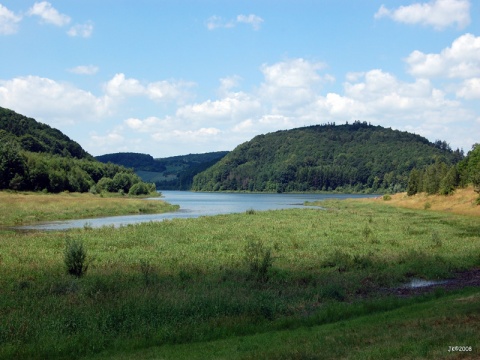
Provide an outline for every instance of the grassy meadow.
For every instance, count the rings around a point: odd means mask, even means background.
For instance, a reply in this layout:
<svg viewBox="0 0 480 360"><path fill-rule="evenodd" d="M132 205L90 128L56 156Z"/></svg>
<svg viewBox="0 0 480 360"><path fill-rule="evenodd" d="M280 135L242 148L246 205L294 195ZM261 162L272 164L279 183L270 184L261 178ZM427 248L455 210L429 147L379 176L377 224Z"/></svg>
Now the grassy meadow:
<svg viewBox="0 0 480 360"><path fill-rule="evenodd" d="M0 226L12 226L39 222L85 218L90 218L102 216L112 216L133 214L158 213L173 211L179 207L160 201L146 201L138 197L118 196L105 197L88 193L69 193L49 194L29 192L21 193L0 191Z"/></svg>
<svg viewBox="0 0 480 360"><path fill-rule="evenodd" d="M243 359L392 358L435 358L466 356L479 357L478 336L480 328L480 290L476 288L450 293L439 291L427 296L405 299L391 296L387 290L396 287L412 278L447 279L455 272L480 266L480 221L478 217L426 210L415 210L391 206L385 201L348 201L321 202L326 209L299 209L233 214L96 229L87 228L54 232L17 232L0 229L0 358L31 359L79 358L148 359L222 358ZM66 240L80 240L87 251L88 272L78 279L66 273L64 262ZM5 226L12 223L2 197L0 219ZM448 346L473 346L472 353L448 352Z"/></svg>

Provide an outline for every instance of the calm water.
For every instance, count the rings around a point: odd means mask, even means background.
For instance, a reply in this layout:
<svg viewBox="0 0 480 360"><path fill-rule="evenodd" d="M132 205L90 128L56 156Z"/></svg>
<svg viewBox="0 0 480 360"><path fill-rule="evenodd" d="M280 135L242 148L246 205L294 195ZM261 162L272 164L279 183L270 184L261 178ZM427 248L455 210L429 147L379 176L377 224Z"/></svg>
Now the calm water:
<svg viewBox="0 0 480 360"><path fill-rule="evenodd" d="M305 208L304 202L331 199L343 199L348 198L371 197L376 195L325 194L288 194L212 193L203 193L184 191L162 191L163 197L147 199L144 201L153 201L164 200L172 204L180 205L180 210L176 212L159 214L136 215L108 217L87 219L53 222L38 225L18 227L20 229L59 230L88 226L92 227L113 226L117 227L130 224L176 218L190 218L232 213L240 213L250 209L258 211L294 208Z"/></svg>

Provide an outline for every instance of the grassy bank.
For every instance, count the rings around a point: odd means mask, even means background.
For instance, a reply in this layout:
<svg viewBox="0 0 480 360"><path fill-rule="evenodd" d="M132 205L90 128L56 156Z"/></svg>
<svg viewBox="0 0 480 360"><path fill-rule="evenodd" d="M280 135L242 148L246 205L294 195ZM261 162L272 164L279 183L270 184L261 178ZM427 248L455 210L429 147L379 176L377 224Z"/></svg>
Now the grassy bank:
<svg viewBox="0 0 480 360"><path fill-rule="evenodd" d="M179 207L168 204L163 201L146 201L140 198L114 197L104 197L87 193L67 193L53 194L31 193L16 193L0 191L0 226L11 226L46 221L62 220L133 214L150 213L161 213L175 210Z"/></svg>
<svg viewBox="0 0 480 360"><path fill-rule="evenodd" d="M408 340L397 337L392 324L390 338L374 337L375 325L368 327L370 315L374 324L382 324L382 314L398 309L399 313L392 313L393 324L405 317L402 328L408 333L410 324L417 334L430 331L432 325L413 316L409 324L407 314L414 314L427 299L397 299L383 296L385 290L415 277L434 279L448 278L453 272L480 266L480 222L476 217L392 207L382 202L330 201L321 204L329 210L303 209L246 213L132 225L120 228L82 229L59 232L2 233L0 245L0 309L3 325L0 329L0 358L70 358L91 357L106 350L113 358L153 346L161 346L157 354L168 354L204 346L203 354L228 353L229 346L237 346L243 337L256 334L237 358L282 358L280 353L292 346L283 358L314 359L322 344L339 348L329 356L362 358L362 354L374 351L374 343L393 342L394 354L401 358L416 357ZM433 359L450 345L476 345L463 343L472 339L464 334L478 330L478 295L464 292L463 297L474 296L465 306L438 307L431 323L444 328L445 344L440 340L426 341L418 348ZM93 261L84 277L78 279L67 275L62 261L66 239L82 241ZM318 339L326 336L318 326L329 324L336 335L315 345ZM142 358L163 357L140 351ZM436 297L458 304L441 292ZM290 331L295 341L288 343L286 331ZM372 343L360 338L372 335ZM261 348L256 341L271 344ZM456 321L462 326L449 326Z"/></svg>
<svg viewBox="0 0 480 360"><path fill-rule="evenodd" d="M469 187L456 189L452 195L429 195L425 193L419 193L412 196L407 196L406 193L401 193L390 195L391 199L386 202L388 204L394 206L420 210L424 210L439 211L464 215L476 216L480 217L480 205L477 205L477 200L479 196L473 189L473 187ZM361 201L381 201L381 197L380 199L364 199Z"/></svg>

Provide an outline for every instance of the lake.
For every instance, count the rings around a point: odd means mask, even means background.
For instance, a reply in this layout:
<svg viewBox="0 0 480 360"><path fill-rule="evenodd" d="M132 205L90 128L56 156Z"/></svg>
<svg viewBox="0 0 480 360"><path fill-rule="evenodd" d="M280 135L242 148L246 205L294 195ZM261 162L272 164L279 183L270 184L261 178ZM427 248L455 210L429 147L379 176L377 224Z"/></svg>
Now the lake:
<svg viewBox="0 0 480 360"><path fill-rule="evenodd" d="M379 195L328 194L275 194L253 193L215 193L180 191L161 191L163 197L146 199L144 201L154 201L163 200L180 206L179 210L175 212L156 214L148 214L108 217L74 220L51 222L27 226L17 227L17 229L34 230L64 230L74 228L111 226L118 227L131 224L177 218L195 218L195 217L244 212L250 209L257 211L273 210L293 208L307 208L303 204L307 201L320 201L328 199L336 199L357 198L374 197Z"/></svg>

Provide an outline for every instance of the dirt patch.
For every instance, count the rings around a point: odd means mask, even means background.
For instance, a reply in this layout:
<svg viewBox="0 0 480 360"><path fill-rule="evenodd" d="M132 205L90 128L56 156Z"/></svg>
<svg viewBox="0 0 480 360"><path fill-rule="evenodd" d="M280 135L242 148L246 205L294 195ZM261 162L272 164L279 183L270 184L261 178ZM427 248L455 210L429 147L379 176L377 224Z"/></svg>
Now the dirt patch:
<svg viewBox="0 0 480 360"><path fill-rule="evenodd" d="M429 293L434 291L440 288L446 291L450 291L460 289L467 287L480 287L480 268L474 268L474 269L462 272L458 272L450 279L446 279L446 281L438 284L434 284L426 286L418 287L412 287L404 286L388 290L387 293L389 293L401 297L408 297L420 295Z"/></svg>

